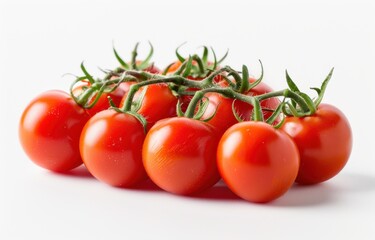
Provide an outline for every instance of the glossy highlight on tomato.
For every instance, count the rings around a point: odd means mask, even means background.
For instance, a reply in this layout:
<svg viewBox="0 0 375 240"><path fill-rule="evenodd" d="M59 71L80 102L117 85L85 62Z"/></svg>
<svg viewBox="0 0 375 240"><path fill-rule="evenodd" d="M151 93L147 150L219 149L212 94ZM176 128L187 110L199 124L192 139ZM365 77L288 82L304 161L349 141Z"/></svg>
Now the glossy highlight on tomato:
<svg viewBox="0 0 375 240"><path fill-rule="evenodd" d="M145 136L144 128L140 121L132 115L127 113L119 113L112 109L108 109L100 112L89 120L82 131L80 142L80 150L84 164L92 175L99 180L113 186L120 187L131 187L147 177L142 164L142 147Z"/></svg>
<svg viewBox="0 0 375 240"><path fill-rule="evenodd" d="M315 114L311 116L301 117L287 117L281 129L290 135L293 139L298 147L301 158L301 163L296 182L303 184L316 184L327 180L333 177L343 169L349 158L352 146L352 136L350 124L344 114L337 108L328 104L320 104Z"/></svg>
<svg viewBox="0 0 375 240"><path fill-rule="evenodd" d="M57 90L51 90L41 94L32 100L23 112L19 125L19 139L24 150L31 160L36 164L48 170L59 172L64 172L72 169L82 164L81 157L79 151L79 139L82 129L89 117L85 110L76 104L72 98L65 92Z"/></svg>
<svg viewBox="0 0 375 240"><path fill-rule="evenodd" d="M209 188L217 182L220 177L217 169L216 160L216 150L219 137L211 126L203 122L196 120L183 117L176 117L165 119L158 122L150 129L146 137L143 147L143 164L148 175L155 184L166 191L177 194L186 195L194 194Z"/></svg>
<svg viewBox="0 0 375 240"><path fill-rule="evenodd" d="M283 132L275 129L270 125L263 122L242 122L234 125L227 130L222 137L219 143L217 153L217 160L219 172L226 183L231 190L240 197L251 202L269 202L283 195L292 185L297 175L299 166L299 156L297 147L291 138Z"/></svg>

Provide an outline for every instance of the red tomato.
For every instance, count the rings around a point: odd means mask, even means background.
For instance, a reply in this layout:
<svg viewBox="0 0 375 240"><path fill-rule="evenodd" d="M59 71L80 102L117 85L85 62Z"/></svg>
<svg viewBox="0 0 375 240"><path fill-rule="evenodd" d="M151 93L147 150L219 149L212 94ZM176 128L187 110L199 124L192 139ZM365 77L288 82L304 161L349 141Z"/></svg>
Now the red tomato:
<svg viewBox="0 0 375 240"><path fill-rule="evenodd" d="M350 126L348 121L342 112L334 106L326 104L320 104L314 115L300 118L296 117L287 117L281 129L290 135L297 145L300 153L301 163L296 182L303 184L313 184L325 181L333 177L340 172L348 161L351 152L352 144L352 135Z"/></svg>
<svg viewBox="0 0 375 240"><path fill-rule="evenodd" d="M217 170L216 161L216 150L219 137L211 126L205 123L200 121L182 117L174 117L176 118L165 119L158 122L150 129L146 137L143 147L143 163L147 173L154 183L166 191L177 194L186 195L193 194L203 190L207 189L216 183L220 178Z"/></svg>
<svg viewBox="0 0 375 240"><path fill-rule="evenodd" d="M109 93L103 93L99 99L93 107L89 109L86 109L87 113L91 116L92 116L101 111L104 110L108 109L110 106L108 98L108 96L111 97L111 98L116 106L119 106L121 101L123 97L127 92L132 84L136 83L134 82L122 82L113 92ZM81 94L83 90L82 88L91 85L87 82L82 83L84 84L79 85L73 89L73 94L77 97ZM89 101L89 104L93 102L96 96L95 94Z"/></svg>
<svg viewBox="0 0 375 240"><path fill-rule="evenodd" d="M24 111L21 118L19 126L19 136L22 147L31 160L36 164L46 169L53 171L62 172L70 170L82 164L82 161L79 152L79 138L82 129L89 117L85 111L74 102L70 95L62 91L56 90L52 90L41 94L31 101Z"/></svg>
<svg viewBox="0 0 375 240"><path fill-rule="evenodd" d="M207 122L214 126L221 134L225 131L231 126L238 122L233 113L232 109L233 101L235 101L234 105L237 112L240 117L245 120L249 120L253 110L253 108L249 103L243 102L239 100L235 100L225 97L220 94L216 93L210 93L206 94L207 99L208 97L209 104L202 118L202 119L206 119L216 112L215 116ZM251 96L255 96L274 91L266 84L262 82L257 85L245 94ZM265 100L261 101L261 107L269 109L276 109L281 102L276 98L270 98ZM263 115L264 119L268 118L272 115L272 111L263 111ZM251 78L249 81L253 82L256 80Z"/></svg>
<svg viewBox="0 0 375 240"><path fill-rule="evenodd" d="M80 151L84 164L92 175L99 180L113 186L120 187L130 187L146 177L142 162L142 146L145 136L144 130L140 121L132 115L123 113L119 113L112 109L108 109L100 112L91 118L87 123L82 131L80 142Z"/></svg>
<svg viewBox="0 0 375 240"><path fill-rule="evenodd" d="M297 175L299 164L299 156L297 147L291 138L283 132L275 129L271 126L263 122L243 122L234 125L226 131L222 137L218 146L217 157L219 172L230 189L241 198L253 202L266 202L274 200L284 194L292 185Z"/></svg>
<svg viewBox="0 0 375 240"><path fill-rule="evenodd" d="M176 95L175 97L167 84L153 84L146 87L145 94L140 108L138 111L138 113L145 117L147 121L147 129L149 129L158 121L162 119L176 116L176 107L178 101ZM142 92L145 90L142 88L134 95L133 102L137 100ZM120 107L122 107L125 102L127 95L125 95L121 102Z"/></svg>

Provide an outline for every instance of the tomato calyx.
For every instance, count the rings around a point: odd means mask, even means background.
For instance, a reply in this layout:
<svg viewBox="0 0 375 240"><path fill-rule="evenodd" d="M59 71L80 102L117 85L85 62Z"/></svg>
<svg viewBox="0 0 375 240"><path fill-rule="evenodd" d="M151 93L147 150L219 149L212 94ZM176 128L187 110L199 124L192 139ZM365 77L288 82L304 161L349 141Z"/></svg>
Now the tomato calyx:
<svg viewBox="0 0 375 240"><path fill-rule="evenodd" d="M133 109L128 111L125 111L120 108L117 107L114 103L110 97L108 97L108 101L109 101L111 107L109 108L119 113L127 114L131 115L137 119L142 124L145 134L147 131L147 120L141 114L137 113L137 109ZM144 97L144 94L143 95Z"/></svg>
<svg viewBox="0 0 375 240"><path fill-rule="evenodd" d="M73 82L70 87L70 94L75 102L80 106L85 109L89 109L93 107L97 103L104 93L110 93L117 89L122 82L138 81L138 79L133 76L129 75L124 75L119 79L110 80L94 79L92 75L86 69L83 62L81 64L81 69L85 75L77 78ZM77 97L74 93L74 89L79 83L83 83L82 90L83 90Z"/></svg>
<svg viewBox="0 0 375 240"><path fill-rule="evenodd" d="M334 70L334 68L332 68L322 83L320 88L315 87L309 88L313 90L318 94L317 98L313 99L305 93L301 92L286 70L286 78L289 89L283 95L290 96L292 100L286 103L283 107L283 112L286 116L290 116L301 117L313 115L316 111L324 96L326 89L331 78Z"/></svg>
<svg viewBox="0 0 375 240"><path fill-rule="evenodd" d="M189 55L188 58L182 56L179 52L180 47L181 47L186 43L184 43L175 49L175 54L176 52L177 61L172 63L165 68L162 75L166 75L169 73L172 75L180 75L183 73L183 77L188 77L195 80L200 80L207 77L214 71L218 69L219 64L223 62L228 54L228 50L221 59L217 60L216 54L213 48L210 48L214 59L213 62L208 60L209 53L209 49L207 46L203 46L203 52L201 57L197 54Z"/></svg>
<svg viewBox="0 0 375 240"><path fill-rule="evenodd" d="M120 56L116 50L114 46L113 47L113 51L115 56L117 60L120 64L119 70L120 72L126 70L145 70L153 68L153 63L149 63L153 55L154 51L153 45L149 42L150 47L150 51L146 57L143 61L137 61L138 51L139 41L135 46L132 52L132 54L131 61L128 63L123 60Z"/></svg>

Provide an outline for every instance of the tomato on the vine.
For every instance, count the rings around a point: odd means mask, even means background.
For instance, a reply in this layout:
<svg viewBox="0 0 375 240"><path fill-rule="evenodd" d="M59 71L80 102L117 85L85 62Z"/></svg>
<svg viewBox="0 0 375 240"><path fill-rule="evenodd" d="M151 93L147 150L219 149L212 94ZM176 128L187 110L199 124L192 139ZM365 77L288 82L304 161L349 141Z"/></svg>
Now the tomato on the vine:
<svg viewBox="0 0 375 240"><path fill-rule="evenodd" d="M328 104L320 104L315 114L311 116L301 117L287 117L281 129L290 135L296 143L300 153L301 163L296 182L303 184L313 184L325 181L333 177L340 172L348 161L351 152L352 144L352 135L349 123L345 116L340 110L333 106Z"/></svg>
<svg viewBox="0 0 375 240"><path fill-rule="evenodd" d="M299 157L298 150L294 142L285 132L274 129L271 125L262 122L242 122L234 125L227 130L222 137L219 143L217 153L217 160L219 172L226 183L231 190L240 197L251 202L266 202L274 200L284 194L292 185L297 175L299 164Z"/></svg>
<svg viewBox="0 0 375 240"><path fill-rule="evenodd" d="M79 151L79 139L81 131L89 116L67 93L57 90L53 90L42 93L31 101L24 111L21 118L19 126L19 136L21 144L26 153L33 162L42 167L52 171L61 172L70 170L82 164L81 157Z"/></svg>
<svg viewBox="0 0 375 240"><path fill-rule="evenodd" d="M144 142L143 149L143 162L146 172L155 184L166 191L177 194L186 195L193 194L206 189L215 184L220 178L217 170L216 159L216 151L219 138L214 129L206 123L196 120L183 117L176 117L158 121L149 131Z"/></svg>
<svg viewBox="0 0 375 240"><path fill-rule="evenodd" d="M178 100L176 96L175 97L168 85L163 83L164 84L154 84L144 87L140 88L135 95L133 101L134 102L140 101L141 106L137 112L146 118L147 122L147 129L149 129L158 121L162 119L176 116L176 108ZM127 95L126 93L121 101L120 108L124 105Z"/></svg>
<svg viewBox="0 0 375 240"><path fill-rule="evenodd" d="M130 187L147 177L146 176L142 162L142 147L145 136L143 125L136 117L128 113L119 113L112 109L108 109L100 112L91 118L87 123L82 131L80 141L80 151L84 164L92 175L99 180L113 186L120 187Z"/></svg>
<svg viewBox="0 0 375 240"><path fill-rule="evenodd" d="M249 104L245 102L238 100L226 97L220 94L214 92L206 94L206 96L209 102L208 106L205 112L202 117L202 119L206 119L211 117L214 113L214 116L207 122L214 126L221 134L231 126L237 123L238 121L234 115L232 106L234 103L234 107L238 115L244 120L249 120L253 110L253 107ZM270 98L262 101L260 103L263 110L263 115L264 119L268 119L272 115L272 111L268 110L274 110L279 106L280 102L278 98ZM243 94L250 96L255 96L274 91L265 83L261 82L256 86ZM251 83L256 80L250 77L249 82ZM226 83L222 83L220 84L226 86Z"/></svg>

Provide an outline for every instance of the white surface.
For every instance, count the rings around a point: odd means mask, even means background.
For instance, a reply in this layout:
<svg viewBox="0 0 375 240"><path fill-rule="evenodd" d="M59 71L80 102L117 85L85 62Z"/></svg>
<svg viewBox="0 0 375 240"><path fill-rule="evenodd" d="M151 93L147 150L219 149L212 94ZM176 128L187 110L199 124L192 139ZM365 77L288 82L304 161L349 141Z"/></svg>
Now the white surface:
<svg viewBox="0 0 375 240"><path fill-rule="evenodd" d="M374 106L375 73L374 69L375 49L375 5L374 1L278 1L186 1L178 5L177 1L99 1L64 1L60 3L49 1L0 1L0 50L1 96L0 226L0 239L239 239L374 239L375 233L373 219L375 215ZM354 135L353 152L348 164L341 174L327 183L310 187L293 187L286 195L274 202L264 205L253 204L240 200L223 187L217 187L198 198L177 197L145 185L143 190L125 190L112 188L98 182L83 172L70 175L58 175L47 172L33 165L24 154L18 143L17 126L21 111L34 96L45 90L59 88L67 90L71 79L61 75L68 72L79 74L79 65L83 59L91 72L98 73L96 67L113 68L116 63L111 51L112 39L124 57L128 57L135 42L141 41L141 57L146 54L148 39L155 45L155 60L158 66L164 66L174 59L174 48L183 42L189 43L181 50L186 53L203 44L212 45L220 56L230 48L230 54L226 62L238 69L243 63L248 65L255 76L259 73L258 58L263 61L266 73L264 80L278 89L285 88L284 69L288 69L295 81L305 89L310 86L318 86L332 66L335 72L324 101L334 104L344 111L351 122Z"/></svg>

